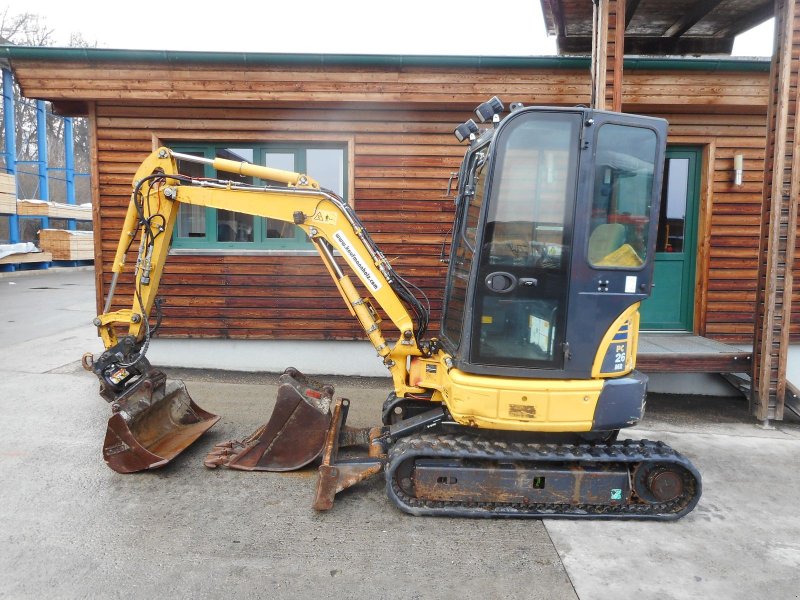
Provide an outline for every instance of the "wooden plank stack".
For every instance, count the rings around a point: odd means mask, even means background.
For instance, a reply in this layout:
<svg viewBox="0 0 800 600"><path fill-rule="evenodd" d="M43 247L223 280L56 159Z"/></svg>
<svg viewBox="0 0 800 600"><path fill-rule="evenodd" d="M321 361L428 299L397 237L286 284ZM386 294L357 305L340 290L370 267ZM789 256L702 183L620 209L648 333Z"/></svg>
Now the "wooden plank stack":
<svg viewBox="0 0 800 600"><path fill-rule="evenodd" d="M0 258L0 265L13 264L52 262L53 258L51 254L47 252L28 252L30 253L14 254Z"/></svg>
<svg viewBox="0 0 800 600"><path fill-rule="evenodd" d="M0 214L14 214L16 211L16 183L14 175L4 173L0 173Z"/></svg>
<svg viewBox="0 0 800 600"><path fill-rule="evenodd" d="M0 259L0 265L45 262L56 260L94 260L93 237L92 232L45 229L40 231L40 247L43 252L20 253L10 255ZM0 215L17 215L25 217L47 217L59 219L73 219L85 221L92 221L92 205L74 205L31 199L17 199L15 175L0 173Z"/></svg>
<svg viewBox="0 0 800 600"><path fill-rule="evenodd" d="M90 260L94 258L93 233L91 232L48 229L44 229L39 232L40 238L40 246L42 250L51 253L54 260Z"/></svg>
<svg viewBox="0 0 800 600"><path fill-rule="evenodd" d="M20 199L16 201L17 207L17 214L23 216L39 216L46 217L49 213L49 207L48 202L41 200L30 200Z"/></svg>
<svg viewBox="0 0 800 600"><path fill-rule="evenodd" d="M31 200L21 199L16 201L16 210L18 215L29 216L38 216L63 219L92 220L91 205L74 205L38 200Z"/></svg>
<svg viewBox="0 0 800 600"><path fill-rule="evenodd" d="M86 221L92 220L92 212L91 205L75 205L50 202L49 205L48 215L50 218L69 219L74 219Z"/></svg>

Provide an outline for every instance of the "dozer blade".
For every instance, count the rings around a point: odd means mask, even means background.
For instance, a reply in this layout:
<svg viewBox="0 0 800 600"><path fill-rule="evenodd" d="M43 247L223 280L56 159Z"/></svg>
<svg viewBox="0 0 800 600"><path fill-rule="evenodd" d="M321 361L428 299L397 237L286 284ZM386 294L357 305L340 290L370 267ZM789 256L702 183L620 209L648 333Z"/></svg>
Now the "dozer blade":
<svg viewBox="0 0 800 600"><path fill-rule="evenodd" d="M331 424L331 405L334 388L309 379L295 369L289 368L281 375L275 408L269 420L248 437L241 441L233 440L215 445L204 461L205 467L212 468L222 466L234 469L256 471L289 471L301 468L316 459L323 451L328 430Z"/></svg>
<svg viewBox="0 0 800 600"><path fill-rule="evenodd" d="M169 380L161 371L151 370L114 403L115 414L109 419L103 450L104 461L114 470L120 473L130 473L159 467L169 462L189 446L221 418L202 409L191 399L183 382L179 380Z"/></svg>

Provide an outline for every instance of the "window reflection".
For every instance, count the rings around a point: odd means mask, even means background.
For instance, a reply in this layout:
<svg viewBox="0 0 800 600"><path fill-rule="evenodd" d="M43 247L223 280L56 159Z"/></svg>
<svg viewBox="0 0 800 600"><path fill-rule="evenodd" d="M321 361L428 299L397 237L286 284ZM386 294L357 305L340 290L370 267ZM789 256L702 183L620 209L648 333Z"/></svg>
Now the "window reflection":
<svg viewBox="0 0 800 600"><path fill-rule="evenodd" d="M552 118L548 121L532 120L516 128L508 140L506 152L500 161L495 177L499 187L487 218L488 264L499 266L524 266L555 270L560 270L564 256L565 208L571 204L574 176L571 170L573 164L574 128L563 124L561 119Z"/></svg>
<svg viewBox="0 0 800 600"><path fill-rule="evenodd" d="M594 194L592 207L588 257L593 266L617 268L637 268L643 264L646 256L656 149L656 134L650 129L610 124L601 127L597 137Z"/></svg>
<svg viewBox="0 0 800 600"><path fill-rule="evenodd" d="M217 240L221 242L254 242L254 216L219 209L217 213ZM253 162L253 148L225 148L216 150L216 157L236 161ZM220 178L234 181L238 183L253 184L253 178L245 175L230 173L218 173Z"/></svg>
<svg viewBox="0 0 800 600"><path fill-rule="evenodd" d="M679 253L684 251L684 243L687 197L689 177L689 158L671 158L666 161L664 179L665 183L662 193L661 215L660 216L656 251Z"/></svg>
<svg viewBox="0 0 800 600"><path fill-rule="evenodd" d="M295 237L295 225L278 220L266 218L264 220L264 236L268 239L291 239ZM264 164L268 167L292 172L296 171L295 160L295 154L292 152L270 152L265 153ZM267 185L285 186L285 182L265 181Z"/></svg>
<svg viewBox="0 0 800 600"><path fill-rule="evenodd" d="M185 238L205 238L206 232L206 210L203 206L180 204L177 222L177 236ZM183 161L177 161L178 172L193 178L204 178L204 167L202 164ZM184 152L187 154L203 157L203 152Z"/></svg>
<svg viewBox="0 0 800 600"><path fill-rule="evenodd" d="M309 148L306 152L307 173L312 177L318 181L323 188L328 189L340 196L344 196L344 151L339 148L323 148L319 149Z"/></svg>

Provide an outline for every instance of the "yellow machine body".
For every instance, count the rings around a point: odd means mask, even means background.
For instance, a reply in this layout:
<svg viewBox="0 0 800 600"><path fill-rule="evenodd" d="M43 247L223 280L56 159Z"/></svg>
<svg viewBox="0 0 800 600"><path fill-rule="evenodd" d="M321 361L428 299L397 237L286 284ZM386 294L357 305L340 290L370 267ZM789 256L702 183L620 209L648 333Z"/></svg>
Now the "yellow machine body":
<svg viewBox="0 0 800 600"><path fill-rule="evenodd" d="M634 371L639 318L638 302L622 313L609 329L598 349L593 368L593 378L568 380L550 379L532 379L477 375L446 367L449 357L445 355L429 358L416 357L411 359L409 379L412 386L436 390L438 399L444 402L455 421L462 425L480 428L532 432L587 432L592 430L596 407L607 377L624 377ZM602 373L603 360L611 347L626 357L624 371ZM620 332L623 328L625 340L620 342Z"/></svg>

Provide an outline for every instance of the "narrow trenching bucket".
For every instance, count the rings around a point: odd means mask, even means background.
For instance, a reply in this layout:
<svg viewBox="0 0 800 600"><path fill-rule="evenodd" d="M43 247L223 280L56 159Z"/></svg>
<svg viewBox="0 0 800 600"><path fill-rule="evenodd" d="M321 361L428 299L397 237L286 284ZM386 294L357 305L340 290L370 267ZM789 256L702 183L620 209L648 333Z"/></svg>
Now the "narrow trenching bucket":
<svg viewBox="0 0 800 600"><path fill-rule="evenodd" d="M128 473L160 467L169 462L187 448L221 418L202 409L191 399L182 380L169 380L161 371L152 370L115 404L115 414L109 419L103 450L104 461L114 470L120 473Z"/></svg>
<svg viewBox="0 0 800 600"><path fill-rule="evenodd" d="M281 375L275 408L268 422L258 428L253 434L242 440L232 440L215 445L203 463L209 468L221 466L233 469L253 471L291 471L307 465L321 455L331 423L331 406L334 390L332 386L322 384L303 375L295 369L289 368Z"/></svg>

